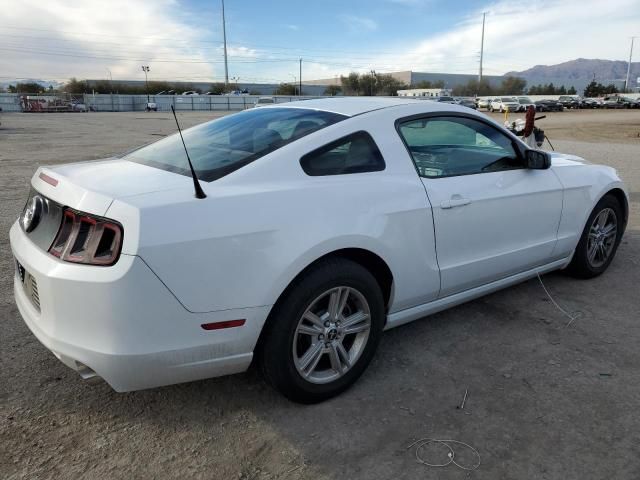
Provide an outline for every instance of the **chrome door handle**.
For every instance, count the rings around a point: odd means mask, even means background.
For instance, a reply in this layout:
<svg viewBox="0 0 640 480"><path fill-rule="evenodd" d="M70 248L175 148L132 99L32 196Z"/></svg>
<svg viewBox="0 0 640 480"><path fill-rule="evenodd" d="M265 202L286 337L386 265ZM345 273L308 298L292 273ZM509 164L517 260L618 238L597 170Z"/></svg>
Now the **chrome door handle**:
<svg viewBox="0 0 640 480"><path fill-rule="evenodd" d="M469 199L456 196L457 197L453 197L449 200L443 201L440 205L442 209L448 209L467 205L471 203L471 200Z"/></svg>

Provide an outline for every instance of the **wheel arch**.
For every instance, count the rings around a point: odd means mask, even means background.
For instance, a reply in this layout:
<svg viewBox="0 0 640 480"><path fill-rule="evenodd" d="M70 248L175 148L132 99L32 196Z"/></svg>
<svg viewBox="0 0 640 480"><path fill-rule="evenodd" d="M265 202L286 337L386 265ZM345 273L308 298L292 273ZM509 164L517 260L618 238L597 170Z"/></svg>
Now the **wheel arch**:
<svg viewBox="0 0 640 480"><path fill-rule="evenodd" d="M616 187L608 190L600 197L603 198L607 195L611 195L618 200L620 204L623 211L624 221L624 227L626 227L628 221L629 211L629 206L627 196L624 191L620 188Z"/></svg>
<svg viewBox="0 0 640 480"><path fill-rule="evenodd" d="M256 344L254 351L261 348L265 334L273 320L273 312L277 310L279 303L284 299L298 279L317 264L328 259L337 258L347 259L355 262L362 266L372 274L382 291L385 307L387 312L393 299L393 292L394 286L393 273L385 260L377 254L365 248L340 248L324 254L309 263L295 275L279 295L276 301L272 306L268 315Z"/></svg>

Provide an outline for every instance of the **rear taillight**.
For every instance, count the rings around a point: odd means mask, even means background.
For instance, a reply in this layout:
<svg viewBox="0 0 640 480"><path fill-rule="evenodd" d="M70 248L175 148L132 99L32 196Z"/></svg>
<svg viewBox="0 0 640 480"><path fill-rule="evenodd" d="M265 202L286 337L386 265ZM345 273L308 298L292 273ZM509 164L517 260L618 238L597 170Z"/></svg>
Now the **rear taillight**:
<svg viewBox="0 0 640 480"><path fill-rule="evenodd" d="M64 261L76 263L106 266L113 265L118 259L122 243L122 226L112 221L84 213L66 209L63 215L63 219L55 239L48 252Z"/></svg>

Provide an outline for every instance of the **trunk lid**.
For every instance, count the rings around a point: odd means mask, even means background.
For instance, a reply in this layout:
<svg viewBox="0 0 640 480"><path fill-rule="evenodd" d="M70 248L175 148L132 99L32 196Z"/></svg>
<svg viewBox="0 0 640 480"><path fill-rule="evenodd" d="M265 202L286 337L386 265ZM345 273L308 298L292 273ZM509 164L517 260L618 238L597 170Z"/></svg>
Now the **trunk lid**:
<svg viewBox="0 0 640 480"><path fill-rule="evenodd" d="M189 177L121 159L115 158L96 161L75 163L56 166L40 167L32 179L32 186L42 194L60 204L97 215L104 215L113 200L142 194L179 188L193 188L192 181Z"/></svg>

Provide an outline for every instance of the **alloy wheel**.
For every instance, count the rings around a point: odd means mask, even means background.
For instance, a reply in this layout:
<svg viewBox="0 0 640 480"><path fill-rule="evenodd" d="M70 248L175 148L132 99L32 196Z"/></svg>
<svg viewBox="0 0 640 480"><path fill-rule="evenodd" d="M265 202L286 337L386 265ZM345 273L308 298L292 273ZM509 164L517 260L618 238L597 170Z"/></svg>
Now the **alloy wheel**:
<svg viewBox="0 0 640 480"><path fill-rule="evenodd" d="M371 329L371 315L369 305L364 295L354 288L341 285L326 291L311 302L298 322L293 339L292 352L296 370L307 381L317 384L329 383L342 377L355 365L365 349Z"/></svg>
<svg viewBox="0 0 640 480"><path fill-rule="evenodd" d="M588 236L587 251L587 258L591 267L598 268L605 264L609 258L614 248L617 237L617 218L615 212L612 208L604 208L595 217L590 227Z"/></svg>

